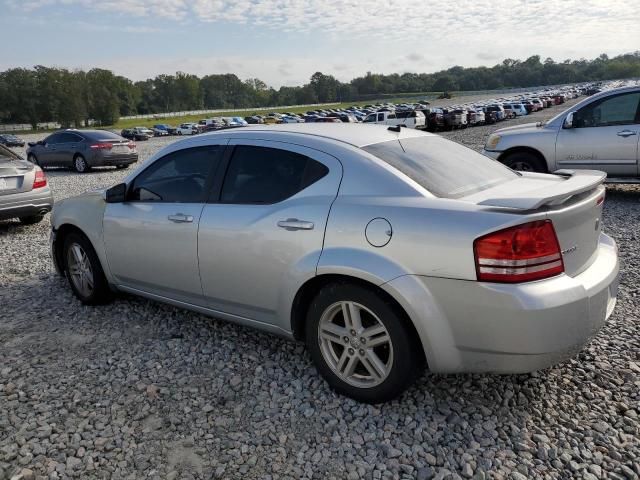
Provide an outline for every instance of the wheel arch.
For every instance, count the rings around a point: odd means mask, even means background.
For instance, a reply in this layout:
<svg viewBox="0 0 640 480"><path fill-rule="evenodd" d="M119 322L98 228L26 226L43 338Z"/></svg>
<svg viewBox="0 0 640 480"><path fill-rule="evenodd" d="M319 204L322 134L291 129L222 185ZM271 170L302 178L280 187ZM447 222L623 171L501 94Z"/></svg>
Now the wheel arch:
<svg viewBox="0 0 640 480"><path fill-rule="evenodd" d="M346 283L358 285L368 289L379 295L392 305L394 309L403 320L405 327L409 329L412 338L416 341L416 350L422 353L422 359L426 362L427 356L414 322L398 300L390 293L378 285L358 277L342 274L327 273L315 276L304 283L298 290L293 300L290 314L291 330L294 338L301 341L305 339L307 320L306 316L313 300L319 291L327 285L338 283Z"/></svg>
<svg viewBox="0 0 640 480"><path fill-rule="evenodd" d="M64 244L68 235L72 233L76 233L83 236L93 245L90 238L77 226L66 222L56 229L56 235L52 253L54 262L55 262L58 272L64 274L65 269L64 260Z"/></svg>
<svg viewBox="0 0 640 480"><path fill-rule="evenodd" d="M536 156L545 167L546 168L545 173L549 173L549 165L545 157L540 150L532 147L524 146L516 146L509 148L500 154L497 160L504 164L509 156L518 153L528 153Z"/></svg>

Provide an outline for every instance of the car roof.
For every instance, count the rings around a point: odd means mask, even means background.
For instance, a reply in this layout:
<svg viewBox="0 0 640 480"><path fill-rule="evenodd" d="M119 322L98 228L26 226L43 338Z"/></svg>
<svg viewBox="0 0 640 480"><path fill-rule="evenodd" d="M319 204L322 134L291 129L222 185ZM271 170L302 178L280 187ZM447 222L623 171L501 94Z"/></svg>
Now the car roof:
<svg viewBox="0 0 640 480"><path fill-rule="evenodd" d="M389 126L375 125L363 125L352 123L304 123L302 124L286 124L244 127L233 130L227 130L223 132L213 132L205 135L222 135L241 136L248 133L277 132L321 137L345 143L358 147L399 139L415 137L433 136L433 134L408 128L401 128L399 132L388 130Z"/></svg>

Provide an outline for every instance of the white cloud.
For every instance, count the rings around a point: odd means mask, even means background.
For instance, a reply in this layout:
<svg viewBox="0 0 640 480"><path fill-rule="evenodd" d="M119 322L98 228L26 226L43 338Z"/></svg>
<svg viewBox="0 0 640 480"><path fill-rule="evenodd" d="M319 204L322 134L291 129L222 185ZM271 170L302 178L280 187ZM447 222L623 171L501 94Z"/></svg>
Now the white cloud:
<svg viewBox="0 0 640 480"><path fill-rule="evenodd" d="M592 58L601 53L616 54L637 49L640 44L640 10L624 3L604 0L474 0L455 2L447 0L74 0L5 0L15 12L27 12L34 21L59 8L76 8L75 20L80 21L87 12L99 12L104 19L99 28L142 33L144 27L151 36L160 19L163 25L175 24L175 30L187 37L191 26L202 24L235 24L244 36L245 42L234 42L234 51L243 51L242 55L209 58L206 53L194 58L145 58L104 60L120 73L136 78L180 70L198 74L232 72L242 77L258 77L275 86L304 83L315 70L333 74L342 80L371 71L384 73L410 71L427 72L456 65L471 66L496 63L507 57L523 59L535 54L560 60L567 58ZM259 58L254 52L254 42L270 42L274 34L295 33L289 45L281 45L265 58ZM55 61L75 63L72 57Z"/></svg>

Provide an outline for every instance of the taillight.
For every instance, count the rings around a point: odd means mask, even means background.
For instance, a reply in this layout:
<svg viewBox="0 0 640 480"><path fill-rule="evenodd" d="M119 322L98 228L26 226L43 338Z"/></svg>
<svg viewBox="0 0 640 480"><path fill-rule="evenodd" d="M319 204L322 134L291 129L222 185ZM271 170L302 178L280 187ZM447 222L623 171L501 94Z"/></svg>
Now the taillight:
<svg viewBox="0 0 640 480"><path fill-rule="evenodd" d="M136 146L135 142L131 141L127 143L129 150L135 150Z"/></svg>
<svg viewBox="0 0 640 480"><path fill-rule="evenodd" d="M596 202L596 206L599 206L603 204L605 199L605 193L603 193L602 196L599 197Z"/></svg>
<svg viewBox="0 0 640 480"><path fill-rule="evenodd" d="M561 251L553 225L550 220L536 221L494 232L474 240L474 251L478 281L506 283L516 283L542 279L554 276L564 272L564 267Z"/></svg>
<svg viewBox="0 0 640 480"><path fill-rule="evenodd" d="M42 188L46 186L47 184L47 180L45 175L43 171L38 167L36 167L35 177L32 189Z"/></svg>
<svg viewBox="0 0 640 480"><path fill-rule="evenodd" d="M114 146L110 143L96 143L98 144L94 144L90 145L90 148L95 149L102 150L107 149L105 150L109 150Z"/></svg>

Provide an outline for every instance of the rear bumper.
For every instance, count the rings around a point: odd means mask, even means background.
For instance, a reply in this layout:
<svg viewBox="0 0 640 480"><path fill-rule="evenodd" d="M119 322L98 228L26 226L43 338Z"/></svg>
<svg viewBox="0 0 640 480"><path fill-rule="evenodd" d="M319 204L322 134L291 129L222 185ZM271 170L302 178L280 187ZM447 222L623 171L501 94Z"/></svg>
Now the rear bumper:
<svg viewBox="0 0 640 480"><path fill-rule="evenodd" d="M89 160L90 165L93 167L107 166L128 165L138 162L138 154L131 155L130 153L126 155L97 155Z"/></svg>
<svg viewBox="0 0 640 480"><path fill-rule="evenodd" d="M0 197L0 220L4 220L13 218L24 217L39 215L43 215L51 211L53 206L54 201L51 191L48 186L35 192L22 193L3 196Z"/></svg>
<svg viewBox="0 0 640 480"><path fill-rule="evenodd" d="M422 341L431 371L441 373L470 372L522 373L542 369L572 357L599 331L615 308L618 285L619 266L616 243L609 237L601 233L597 257L591 266L575 277L561 275L550 279L514 285L489 283L428 277L404 276L385 284L389 292L401 301L415 324Z"/></svg>

